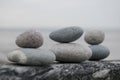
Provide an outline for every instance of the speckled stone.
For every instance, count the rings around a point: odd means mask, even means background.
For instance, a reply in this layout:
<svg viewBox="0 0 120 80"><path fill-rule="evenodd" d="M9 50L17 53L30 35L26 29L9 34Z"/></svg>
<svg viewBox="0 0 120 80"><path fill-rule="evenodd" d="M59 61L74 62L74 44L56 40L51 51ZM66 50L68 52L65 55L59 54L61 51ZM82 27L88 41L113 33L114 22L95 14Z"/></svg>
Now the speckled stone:
<svg viewBox="0 0 120 80"><path fill-rule="evenodd" d="M42 46L43 42L43 38L40 32L40 31L32 29L30 30L29 30L19 35L16 39L16 43L19 47L24 48L37 48L41 46Z"/></svg>
<svg viewBox="0 0 120 80"><path fill-rule="evenodd" d="M45 65L53 63L55 61L56 57L54 53L48 50L41 49L37 50L39 49L27 49L29 48L24 49L20 48L22 49L18 49L13 51L9 53L7 57L8 57L8 61L9 60L16 63L26 65Z"/></svg>
<svg viewBox="0 0 120 80"><path fill-rule="evenodd" d="M96 79L101 78L105 78L109 75L110 71L110 69L104 69L106 70L101 70L96 72L92 75L94 79L95 78Z"/></svg>
<svg viewBox="0 0 120 80"><path fill-rule="evenodd" d="M100 45L92 45L94 46L90 46L90 48L92 51L92 58L91 56L90 60L99 60L104 59L108 57L110 53L110 51L107 47Z"/></svg>
<svg viewBox="0 0 120 80"><path fill-rule="evenodd" d="M83 30L79 27L74 26L70 27L69 27L57 30L51 33L50 33L49 37L53 40L61 43L67 43L72 42L76 40L81 37L82 33L83 35Z"/></svg>
<svg viewBox="0 0 120 80"><path fill-rule="evenodd" d="M96 45L102 43L104 40L105 36L104 32L103 32L99 30L91 30L85 33L85 37L84 38L87 43L92 45Z"/></svg>
<svg viewBox="0 0 120 80"><path fill-rule="evenodd" d="M59 44L55 45L51 48L51 52L52 50L53 52L56 56L56 60L60 62L82 62L89 59L92 55L92 52L90 48L88 47L83 46L79 44L71 43L68 44L66 43L62 44Z"/></svg>

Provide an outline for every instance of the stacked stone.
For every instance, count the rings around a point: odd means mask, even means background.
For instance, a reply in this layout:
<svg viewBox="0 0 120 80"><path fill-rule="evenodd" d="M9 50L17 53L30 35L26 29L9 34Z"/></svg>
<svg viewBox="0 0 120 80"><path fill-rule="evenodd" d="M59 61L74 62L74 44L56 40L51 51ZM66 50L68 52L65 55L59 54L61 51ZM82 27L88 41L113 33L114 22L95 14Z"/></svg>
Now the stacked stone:
<svg viewBox="0 0 120 80"><path fill-rule="evenodd" d="M52 52L48 50L40 49L36 49L42 46L43 44L43 38L40 32L41 31L35 30L29 30L19 35L16 40L16 45L21 48L14 50L8 54L8 60L10 60L10 61L18 64L29 65L43 65L50 64L54 62L56 58L53 52Z"/></svg>
<svg viewBox="0 0 120 80"><path fill-rule="evenodd" d="M72 26L73 27L69 27L57 30L51 33L50 33L49 37L53 40L59 43L60 44L56 44L52 47L51 48L50 50L56 55L56 60L60 62L82 62L87 60L90 59L91 55L92 57L92 52L90 48L86 46L84 46L80 44L76 43L71 43L74 41L75 41L81 37L83 33L83 31L80 27Z"/></svg>
<svg viewBox="0 0 120 80"><path fill-rule="evenodd" d="M104 40L105 36L104 32L103 32L99 30L93 30L86 32L86 33L84 38L87 43L91 45L92 46L89 46L92 51L92 58L91 56L90 60L99 60L104 59L108 57L110 53L110 51L107 47L100 45Z"/></svg>

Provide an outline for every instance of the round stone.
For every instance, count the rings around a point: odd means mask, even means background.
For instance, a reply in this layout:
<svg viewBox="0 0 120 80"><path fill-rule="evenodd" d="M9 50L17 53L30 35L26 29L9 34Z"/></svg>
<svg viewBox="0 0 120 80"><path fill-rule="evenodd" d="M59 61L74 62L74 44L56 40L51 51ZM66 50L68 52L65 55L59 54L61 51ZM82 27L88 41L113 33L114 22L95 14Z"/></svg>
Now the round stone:
<svg viewBox="0 0 120 80"><path fill-rule="evenodd" d="M86 33L84 38L87 43L92 45L96 45L102 43L104 40L105 36L104 32L103 32L99 30L93 30L86 32Z"/></svg>
<svg viewBox="0 0 120 80"><path fill-rule="evenodd" d="M51 49L51 50L56 56L56 60L60 62L81 62L87 60L92 56L92 52L90 48L88 47L83 46L79 44L71 43L68 44L66 43L62 44L60 44L54 45Z"/></svg>
<svg viewBox="0 0 120 80"><path fill-rule="evenodd" d="M20 47L23 48L37 48L41 46L42 46L43 42L43 38L40 32L40 31L32 29L33 30L29 30L19 35L16 40L16 44Z"/></svg>
<svg viewBox="0 0 120 80"><path fill-rule="evenodd" d="M69 27L57 30L51 33L50 33L49 37L53 40L61 43L67 43L72 42L76 40L81 37L82 33L83 35L83 30L79 27L74 26L70 27Z"/></svg>
<svg viewBox="0 0 120 80"><path fill-rule="evenodd" d="M107 47L100 45L92 45L94 46L90 46L90 48L92 51L92 58L91 56L90 60L99 60L104 59L108 57L110 53L110 51Z"/></svg>
<svg viewBox="0 0 120 80"><path fill-rule="evenodd" d="M22 49L18 49L13 51L9 53L7 57L8 59L9 60L16 63L26 65L45 65L50 64L54 62L56 58L55 54L51 51L43 49L38 49L40 50L36 49L31 49L25 48L27 49L20 48Z"/></svg>

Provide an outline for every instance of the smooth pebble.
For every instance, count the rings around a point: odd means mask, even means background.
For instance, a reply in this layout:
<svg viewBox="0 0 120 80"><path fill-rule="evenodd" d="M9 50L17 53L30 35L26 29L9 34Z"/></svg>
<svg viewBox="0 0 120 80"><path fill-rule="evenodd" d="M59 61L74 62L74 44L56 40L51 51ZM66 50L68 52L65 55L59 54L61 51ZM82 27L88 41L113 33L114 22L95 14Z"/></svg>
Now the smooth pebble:
<svg viewBox="0 0 120 80"><path fill-rule="evenodd" d="M93 45L97 45L103 42L105 37L105 36L104 32L103 32L99 30L91 30L87 32L86 31L84 38L87 43Z"/></svg>
<svg viewBox="0 0 120 80"><path fill-rule="evenodd" d="M49 37L53 40L57 42L63 43L67 43L72 42L76 40L81 37L81 36L83 33L83 31L81 27L72 26L72 27L63 28L55 31L51 33L50 33Z"/></svg>
<svg viewBox="0 0 120 80"><path fill-rule="evenodd" d="M89 47L80 45L81 44L69 43L68 44L66 43L62 44L57 44L53 46L50 50L53 51L53 52L56 56L56 60L60 62L82 62L89 59L92 55L92 52L90 48Z"/></svg>
<svg viewBox="0 0 120 80"><path fill-rule="evenodd" d="M29 30L19 35L16 40L16 45L17 45L22 48L37 48L41 46L42 46L43 42L43 38L40 32L40 31L32 29L30 30Z"/></svg>
<svg viewBox="0 0 120 80"><path fill-rule="evenodd" d="M108 57L110 53L110 51L107 47L100 45L92 45L94 46L89 46L92 51L92 58L91 56L90 60L99 60L104 59Z"/></svg>
<svg viewBox="0 0 120 80"><path fill-rule="evenodd" d="M31 49L25 48L27 49L20 48L22 49L18 49L13 51L9 53L7 57L8 59L9 60L16 63L26 65L45 65L50 64L54 62L56 58L55 54L51 51L43 49L38 49L40 50L36 49Z"/></svg>

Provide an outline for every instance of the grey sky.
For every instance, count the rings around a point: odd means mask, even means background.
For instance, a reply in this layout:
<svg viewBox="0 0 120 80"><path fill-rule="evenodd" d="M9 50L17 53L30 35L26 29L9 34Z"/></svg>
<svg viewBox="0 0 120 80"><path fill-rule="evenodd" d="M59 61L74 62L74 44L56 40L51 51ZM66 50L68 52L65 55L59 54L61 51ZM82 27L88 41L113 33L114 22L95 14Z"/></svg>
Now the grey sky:
<svg viewBox="0 0 120 80"><path fill-rule="evenodd" d="M0 28L25 27L30 27L35 26L40 27L44 27L67 26L72 26L74 25L88 27L98 27L115 28L119 28L120 26L120 0L0 0Z"/></svg>

